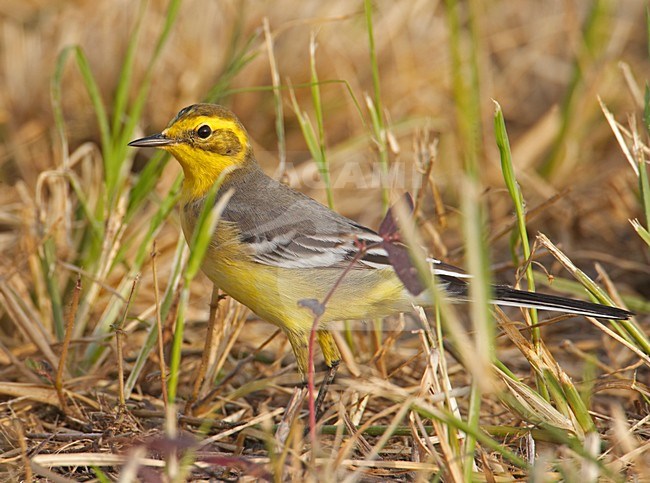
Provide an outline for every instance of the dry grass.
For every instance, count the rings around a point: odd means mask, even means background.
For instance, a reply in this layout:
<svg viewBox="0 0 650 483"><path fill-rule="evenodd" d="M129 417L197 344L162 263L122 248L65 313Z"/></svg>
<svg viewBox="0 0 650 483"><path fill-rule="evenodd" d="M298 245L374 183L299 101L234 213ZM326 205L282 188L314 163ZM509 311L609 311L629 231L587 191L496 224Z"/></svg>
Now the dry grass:
<svg viewBox="0 0 650 483"><path fill-rule="evenodd" d="M258 159L268 172L278 174L277 114L281 105L289 182L324 203L328 197L295 112L296 105L314 121L321 108L333 204L342 213L375 228L382 215L382 185L376 181L382 149L390 165L400 169L385 190L393 199L424 184L417 197L420 232L430 250L451 263L464 264L463 248L475 242L467 232L468 204L483 205L495 279L512 283L525 263L517 244L511 251L507 239L514 227L513 206L504 183L493 129L494 99L503 107L517 176L526 202L528 232L542 231L616 301L638 312L637 328L605 325L580 319L542 321L538 340L531 341L528 313L497 313L497 338L476 337L484 328L464 306L443 310L444 332L436 313L409 315L380 323L344 323L336 335L345 360L328 400L329 410L316 446L302 436L306 417L294 363L285 338L230 299L219 301L210 346L204 352L212 286L200 273L193 281L179 273L187 258L169 193L180 171L171 161L161 173L147 171L147 153L134 154L116 134L110 150L97 125L97 105L71 55L59 79L64 136L55 123L57 57L67 45L81 45L113 127L129 122L128 110L112 111L139 8L135 2L33 1L4 0L0 6L0 287L0 474L3 479L100 480L301 479L345 481L387 479L460 481L642 479L650 474L648 406L649 390L647 337L650 288L649 248L628 221L637 217L647 230L649 192L640 195L638 168L648 159L648 132L643 126L643 87L650 69L644 2L475 2L460 5L456 30L453 2L374 2L373 23L381 95L376 97L363 2L210 2L184 1L151 72L155 80L135 121L139 132L151 133L162 128L180 108L210 96L234 109L252 135ZM165 21L167 2L154 1L145 6L126 105L135 105ZM156 321L159 312L167 364L179 307L185 323L176 405L167 405L162 395ZM535 252L536 281L586 298L584 290L549 252L555 250L546 240ZM315 62L320 100L314 104L310 50L311 35L316 34ZM598 103L598 97L621 125L613 125L630 154L625 155ZM387 128L382 138L365 103L368 93ZM152 177L143 199L133 201L140 172ZM125 167L111 191L106 166ZM477 167L479 183L467 184L470 163ZM207 372L204 383L195 383L202 356ZM124 387L117 380L120 372L138 375ZM280 80L279 103L270 88ZM494 351L493 364L477 357ZM183 407L195 389L194 406Z"/></svg>

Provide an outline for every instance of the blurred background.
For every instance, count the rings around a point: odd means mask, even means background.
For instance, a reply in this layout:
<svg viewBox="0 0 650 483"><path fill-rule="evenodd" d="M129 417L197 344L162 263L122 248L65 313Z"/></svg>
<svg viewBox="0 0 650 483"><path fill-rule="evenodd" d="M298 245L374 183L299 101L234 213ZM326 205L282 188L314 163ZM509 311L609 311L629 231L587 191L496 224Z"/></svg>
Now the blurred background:
<svg viewBox="0 0 650 483"><path fill-rule="evenodd" d="M173 190L181 169L149 151L126 149L126 141L162 130L182 107L208 99L231 108L250 132L258 160L267 171L345 215L376 229L388 203L407 191L421 195L418 216L430 252L450 263L464 265L462 206L468 167L476 166L495 279L512 284L521 260L509 248L514 209L504 183L493 125L496 100L503 109L517 175L526 203L530 236L542 230L585 272L597 277L596 261L637 310L650 295L649 251L628 220L645 217L639 197L638 176L621 149L599 103L599 97L629 136L643 122L643 90L650 68L645 0L443 2L430 0L372 2L373 51L363 2L237 1L185 0L177 4L164 1L3 0L0 6L0 277L4 297L0 303L0 340L17 359L40 358L46 349L33 342L29 319L50 343L62 339L61 322L73 297L75 278L82 274L81 314L86 322L75 331L75 357L109 388L112 365L107 355L91 354L86 344L98 342L125 308L113 308L117 295L126 297L135 272L140 273L137 292L129 304L127 353L135 358L143 343L145 321L152 321L153 283L151 260L139 251L155 237L161 290L167 288L176 263L179 221L171 207L151 238L142 238ZM193 283L187 318L199 327L187 333L188 350L201 351L212 285L200 274ZM331 199L303 130L307 117L315 130L322 110L322 145L330 172ZM586 338L585 350L596 350L602 343L600 332L579 326L559 324L549 328L549 346L567 337ZM251 322L253 329L242 332L233 347L245 354L275 331L269 324ZM562 269L549 255L540 254L542 285L548 285ZM0 377L8 381L30 380L5 353ZM124 193L146 176L152 179L136 202ZM271 361L287 351L286 341L273 341ZM373 355L372 344L358 341L357 354ZM230 301L224 317L246 318ZM391 176L381 183L381 156L387 160ZM108 139L101 130L102 115L112 128ZM517 356L503 348L503 354L518 368ZM89 243L94 229L106 243ZM581 363L566 369L575 376L582 372ZM374 129L377 112L384 128ZM104 181L114 176L113 191ZM318 103L312 88L318 79ZM109 152L120 161L109 165ZM562 288L584 297L568 284ZM614 349L604 349L613 361ZM137 112L126 107L142 104Z"/></svg>
<svg viewBox="0 0 650 483"><path fill-rule="evenodd" d="M473 59L478 66L480 147L479 152L480 175L492 221L509 217L509 198L505 195L492 128L495 99L502 105L513 149L517 174L529 207L536 207L559 193L561 198L530 223L532 233L541 226L578 259L601 244L621 247L632 234L625 216L617 216L627 203L621 191L633 177L599 107L597 96L622 117L638 108L637 101L625 86L624 76L629 73L641 86L648 67L647 38L643 21L645 2L632 0L624 2L487 2L460 9L460 28L468 30L471 21L476 39L465 34L461 42L476 44L475 59L460 58L468 82L471 75L467 63ZM205 2L183 1L169 37L153 69L154 81L137 128L144 134L161 130L180 108L205 99L216 84L221 90L217 100L231 108L249 129L260 161L271 174L277 169L276 109L272 92L258 89L272 85L270 62L262 25L265 17L272 32L277 73L283 86L294 85L299 106L313 115L310 87L310 39L313 34L317 45L315 61L320 81L345 81L321 85L325 138L338 211L375 227L381 214L380 195L371 173L378 160L370 137L365 97L374 91L363 5L356 2ZM0 7L2 68L0 75L0 107L3 204L18 202L17 184L33 194L38 174L62 163L53 128L51 84L59 52L68 45L82 46L103 100L110 106L140 7L137 2L29 1L5 0ZM423 134L440 141L432 177L449 209L460 206L458 177L463 169L463 139L458 136L449 26L443 2L419 1L398 3L376 2L375 37L383 111L391 138L390 160L411 176L415 138ZM78 70L67 61L62 78L62 105L70 149L99 140L95 113ZM324 201L325 195L312 180L316 172L291 105L288 90L283 90L287 160L310 195ZM165 21L166 2L152 1L147 4L135 53L134 85L141 81ZM171 162L157 190L166 190L179 169ZM232 62L244 52L255 57L236 73ZM349 180L361 172L369 175L359 187ZM410 190L410 181L394 185L393 192ZM17 241L5 232L6 248ZM504 225L490 221L491 229L500 230ZM629 255L639 251L619 250Z"/></svg>

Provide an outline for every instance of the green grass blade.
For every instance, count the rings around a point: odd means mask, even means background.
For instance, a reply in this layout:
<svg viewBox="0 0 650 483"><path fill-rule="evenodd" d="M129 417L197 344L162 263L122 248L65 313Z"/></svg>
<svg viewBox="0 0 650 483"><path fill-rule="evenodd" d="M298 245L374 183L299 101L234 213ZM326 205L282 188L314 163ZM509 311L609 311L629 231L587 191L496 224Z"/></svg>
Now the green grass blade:
<svg viewBox="0 0 650 483"><path fill-rule="evenodd" d="M209 91L205 98L206 102L218 103L226 97L238 91L249 91L251 88L245 88L234 90L228 89L234 78L238 74L253 60L257 57L260 51L252 51L259 36L258 32L251 34L243 45L238 48L239 42L242 18L238 18L238 27L233 32L232 40L229 44L231 47L223 71L218 75L218 80ZM273 86L265 86L262 90L274 90Z"/></svg>
<svg viewBox="0 0 650 483"><path fill-rule="evenodd" d="M646 230L638 221L639 220L631 220L633 227L637 233L648 246L650 246L650 231ZM632 309L635 310L639 310L637 309Z"/></svg>
<svg viewBox="0 0 650 483"><path fill-rule="evenodd" d="M483 230L483 212L480 200L478 183L467 176L464 185L465 195L462 200L462 209L464 216L464 235L467 257L467 265L469 270L474 276L469 285L470 310L471 322L475 332L473 344L476 351L476 357L484 367L488 367L494 358L495 346L495 330L494 319L489 310L490 290L490 276L488 268L488 258ZM476 373L472 380L469 411L467 425L473 429L468 435L464 447L465 461L463 467L465 478L470 478L474 465L474 453L476 442L474 435L480 433L480 414L482 393L490 388L486 387L486 381L480 380Z"/></svg>
<svg viewBox="0 0 650 483"><path fill-rule="evenodd" d="M291 99L294 111L302 132L304 138L311 155L316 164L327 191L328 203L333 204L333 195L331 187L331 182L329 168L324 151L312 124L307 114L301 110L293 91L291 91Z"/></svg>
<svg viewBox="0 0 650 483"><path fill-rule="evenodd" d="M117 133L126 113L126 109L136 55L138 52L138 42L147 2L142 0L136 18L133 32L130 36L125 57L122 62L113 105L113 117L112 132Z"/></svg>
<svg viewBox="0 0 650 483"><path fill-rule="evenodd" d="M374 101L374 105L378 107L377 116L379 124L383 126L383 114L380 106L382 105L381 100L380 80L377 57L375 45L372 16L372 2L369 0L364 0L364 8L369 47L370 65L372 77Z"/></svg>
<svg viewBox="0 0 650 483"><path fill-rule="evenodd" d="M457 114L456 117L459 140L465 165L465 171L474 179L479 179L479 162L481 131L480 87L477 57L478 44L474 17L470 23L472 28L471 39L467 39L462 35L460 6L458 0L446 0L447 23L449 31L449 39L452 79L452 86ZM466 65L465 57L470 59L470 64ZM465 52L466 48L471 48L470 52Z"/></svg>
<svg viewBox="0 0 650 483"><path fill-rule="evenodd" d="M110 483L112 480L102 471L100 467L95 465L91 465L93 472L96 476L97 480L101 483Z"/></svg>
<svg viewBox="0 0 650 483"><path fill-rule="evenodd" d="M125 216L125 223L129 223L140 207L142 202L149 196L160 178L170 158L169 154L158 150L151 158L141 172L138 174L137 179L131 189Z"/></svg>
<svg viewBox="0 0 650 483"><path fill-rule="evenodd" d="M644 159L640 159L638 163L639 173L639 187L643 209L645 216L646 227L650 227L650 183L648 173L648 163Z"/></svg>
<svg viewBox="0 0 650 483"><path fill-rule="evenodd" d="M181 359L181 352L185 320L185 312L189 299L190 283L200 269L203 259L212 240L216 225L234 190L229 190L221 195L215 203L219 188L227 172L223 172L205 197L205 202L197 221L189 245L189 258L183 278L184 282L181 294L169 365L170 371L168 382L168 392L169 402L174 402L176 397L179 378L179 371Z"/></svg>
<svg viewBox="0 0 650 483"><path fill-rule="evenodd" d="M119 315L124 302L129 293L131 284L128 280L132 280L139 272L150 250L153 239L161 228L163 223L175 205L179 188L182 181L180 176L175 182L166 198L164 198L159 208L153 216L147 232L143 238L139 241L140 246L133 261L130 266L129 273L123 277L117 291L121 297L113 297L99 322L97 324L93 332L94 336L100 338L110 331L110 329ZM93 343L88 346L84 356L84 364L88 365L97 361L105 349L105 347L97 343Z"/></svg>
<svg viewBox="0 0 650 483"><path fill-rule="evenodd" d="M488 254L485 244L486 237L483 231L485 215L479 193L481 192L480 183L479 160L481 149L480 141L482 128L481 123L479 76L477 57L480 50L477 31L476 2L469 2L468 32L461 29L461 5L455 0L446 0L446 16L449 33L449 40L452 78L458 135L462 151L465 175L463 182L462 210L464 214L463 230L467 257L467 267L474 276L470 283L469 291L471 320L475 333L472 343L481 366L488 367L494 357L494 320L488 307L490 297L490 274L488 268ZM474 376L472 383L470 403L467 425L472 428L464 446L463 469L465 480L471 480L474 463L475 435L479 433L479 418L481 394L486 388L486 381L480 380L478 371Z"/></svg>
<svg viewBox="0 0 650 483"><path fill-rule="evenodd" d="M197 221L190 244L190 257L188 261L188 267L185 273L185 280L187 284L196 276L201 266L203 259L212 240L214 230L219 219L234 191L230 190L222 194L215 205L216 194L223 179L223 174L217 181L205 199L205 205Z"/></svg>
<svg viewBox="0 0 650 483"><path fill-rule="evenodd" d="M531 252L526 225L525 202L515 175L511 151L502 109L498 102L495 101L495 109L494 124L496 143L500 153L501 169L505 183L512 200L515 211L517 231L513 230L511 241L512 255L515 266L520 266L521 263L515 249L517 240L521 243L526 269L527 290L535 292L535 282L531 262ZM529 309L530 319L526 319L533 327L531 331L531 337L536 351L540 351L541 332L537 326L538 320L537 309ZM548 398L549 394L545 378L536 373L537 388L544 397Z"/></svg>
<svg viewBox="0 0 650 483"><path fill-rule="evenodd" d="M341 79L328 79L319 81L319 85L339 84L345 87L346 91L354 105L354 107L364 128L369 130L369 127L365 119L362 107L353 90L352 87L348 81ZM266 92L273 91L274 87L272 86L250 86L252 87L235 88L227 89L222 92L222 97L226 97L243 92ZM299 83L286 86L280 86L280 90L289 90L301 88L311 87L311 82L306 82L304 83ZM215 102L208 97L207 102Z"/></svg>
<svg viewBox="0 0 650 483"><path fill-rule="evenodd" d="M378 146L381 175L382 199L384 212L388 210L390 203L390 195L388 183L389 164L387 140L381 96L379 71L374 37L372 15L372 4L371 0L364 0L364 7L367 33L368 33L369 52L373 86L373 93L372 102L368 102L368 107L373 121L372 124L374 132L375 140Z"/></svg>
<svg viewBox="0 0 650 483"><path fill-rule="evenodd" d="M546 236L540 233L537 238L551 253L589 292L596 302L608 305L614 305L609 296L589 277L581 270L576 267ZM646 354L650 354L650 341L645 334L641 327L632 320L621 320L617 321L611 320L610 324L618 333L622 337L631 344L636 343L637 347Z"/></svg>
<svg viewBox="0 0 650 483"><path fill-rule="evenodd" d="M647 133L650 134L650 85L646 82L645 88L645 92L643 96L643 125ZM650 28L650 26L647 27Z"/></svg>
<svg viewBox="0 0 650 483"><path fill-rule="evenodd" d="M326 156L324 127L323 112L320 91L320 87L316 63L316 42L314 34L312 34L310 45L311 92L315 115L317 128L318 150L319 169L325 183L328 205L330 209L334 209L334 200L331 183L329 163Z"/></svg>
<svg viewBox="0 0 650 483"><path fill-rule="evenodd" d="M128 148L127 144L132 137L135 127L140 120L153 79L154 67L168 39L178 15L179 9L181 4L181 0L170 0L166 13L164 25L146 69L144 78L137 93L132 107L127 116L123 127L115 143L116 148L123 158Z"/></svg>
<svg viewBox="0 0 650 483"><path fill-rule="evenodd" d="M113 262L113 266L123 262L127 253L132 253L134 244L138 245L135 256L133 259L133 264L138 267L142 265L149 254L150 246L156 234L175 206L179 198L180 190L183 179L183 177L179 175L172 185L167 195L161 201L159 207L152 217L147 231L143 238L134 237L122 244Z"/></svg>
<svg viewBox="0 0 650 483"><path fill-rule="evenodd" d="M457 418L451 413L421 403L415 402L411 408L420 415L429 419L440 421L447 425L455 428L471 436L482 445L498 453L513 464L522 468L528 468L529 466L527 462L516 454L508 449L503 445L491 438L481 430L477 431L476 428L462 420Z"/></svg>
<svg viewBox="0 0 650 483"><path fill-rule="evenodd" d="M185 313L189 300L189 296L190 290L188 285L184 285L181 291L177 316L169 363L169 373L167 381L168 385L168 402L174 403L176 399L179 377L179 371L181 359L181 352L185 321Z"/></svg>
<svg viewBox="0 0 650 483"><path fill-rule="evenodd" d="M89 95L96 116L100 134L102 155L103 155L105 175L107 191L109 194L113 192L117 178L117 172L112 170L114 162L111 150L111 133L107 113L97 84L84 51L81 47L77 46L74 49L76 62L82 76L83 82Z"/></svg>
<svg viewBox="0 0 650 483"><path fill-rule="evenodd" d="M549 155L540 169L541 174L547 177L552 176L561 164L566 142L572 131L571 129L575 116L578 98L581 92L580 88L584 80L585 67L595 59L605 42L603 37L610 31L603 25L611 17L608 0L596 0L589 3L589 9L582 30L582 42L574 60L572 76L566 89L566 93L561 106L561 121L560 128Z"/></svg>
<svg viewBox="0 0 650 483"><path fill-rule="evenodd" d="M561 371L560 376L560 383L567 402L572 412L581 428L584 433L588 433L596 431L596 426L583 399L573 383L565 373Z"/></svg>
<svg viewBox="0 0 650 483"><path fill-rule="evenodd" d="M218 103L230 94L228 88L233 79L246 65L258 55L259 51L251 52L260 33L255 32L249 36L244 43L244 45L240 45L244 33L245 13L245 6L237 10L230 40L227 44L227 52L224 63L225 67L221 73L216 77L218 79L209 91L205 98L205 102Z"/></svg>
<svg viewBox="0 0 650 483"><path fill-rule="evenodd" d="M511 197L515 211L517 231L522 247L524 259L527 264L526 270L527 288L531 291L535 291L535 284L533 275L532 264L528 263L531 256L531 250L526 227L525 210L525 202L515 175L510 146L504 119L503 112L500 105L495 101L496 106L495 110L494 123L496 142L500 154L501 162L501 168L506 186ZM533 328L532 333L533 342L538 343L540 339L540 333L539 328ZM530 309L532 326L537 324L537 310ZM514 260L516 264L521 263L513 253Z"/></svg>
<svg viewBox="0 0 650 483"><path fill-rule="evenodd" d="M646 6L645 14L646 24L646 36L648 56L650 56L650 6Z"/></svg>
<svg viewBox="0 0 650 483"><path fill-rule="evenodd" d="M49 236L43 243L42 251L39 255L41 268L49 297L52 312L53 322L57 339L62 341L65 334L65 324L63 307L60 288L59 289L56 273L56 251L54 239Z"/></svg>
<svg viewBox="0 0 650 483"><path fill-rule="evenodd" d="M280 180L285 176L287 167L286 162L286 146L283 103L282 92L282 85L275 56L274 41L270 28L268 18L265 17L263 24L269 60L273 90L272 89L275 115L275 129L277 138L278 154L278 176Z"/></svg>
<svg viewBox="0 0 650 483"><path fill-rule="evenodd" d="M172 305L175 293L181 281L181 274L187 258L187 244L182 233L179 235L174 257L171 265L172 269L164 296L160 308L161 318L162 322L166 320ZM155 317L152 320L146 339L139 351L125 385L125 397L129 398L132 391L151 352L156 346L158 334Z"/></svg>
<svg viewBox="0 0 650 483"><path fill-rule="evenodd" d="M55 69L52 79L51 86L51 93L53 112L55 123L60 140L62 149L62 154L64 165L67 164L69 154L68 149L68 144L65 125L65 121L62 109L62 91L61 87L64 70L68 57L72 51L72 47L68 47L61 50L57 58Z"/></svg>

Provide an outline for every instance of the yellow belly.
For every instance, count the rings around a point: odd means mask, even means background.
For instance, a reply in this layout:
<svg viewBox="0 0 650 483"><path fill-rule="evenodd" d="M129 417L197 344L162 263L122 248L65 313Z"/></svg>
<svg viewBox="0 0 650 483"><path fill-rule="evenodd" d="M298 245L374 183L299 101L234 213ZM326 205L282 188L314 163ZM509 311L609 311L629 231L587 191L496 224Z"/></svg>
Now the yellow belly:
<svg viewBox="0 0 650 483"><path fill-rule="evenodd" d="M234 225L220 221L202 266L204 273L223 291L249 308L263 319L288 330L299 332L310 330L315 314L308 308L299 306L299 300L315 299L320 303L344 272L340 268L280 268L262 264L252 261L244 244L240 243ZM347 320L375 318L409 310L411 305L403 286L392 269L378 269L360 268L350 270L340 282L328 303L321 319L322 324L336 320ZM186 220L182 220L186 239L191 239L191 228Z"/></svg>

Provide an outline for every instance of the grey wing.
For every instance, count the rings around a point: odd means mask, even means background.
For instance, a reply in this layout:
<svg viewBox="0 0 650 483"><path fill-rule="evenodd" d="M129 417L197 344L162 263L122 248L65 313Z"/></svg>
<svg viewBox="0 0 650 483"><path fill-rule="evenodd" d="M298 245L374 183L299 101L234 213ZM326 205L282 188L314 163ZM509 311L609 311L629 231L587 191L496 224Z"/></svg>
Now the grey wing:
<svg viewBox="0 0 650 483"><path fill-rule="evenodd" d="M382 246L383 239L374 231L338 214L314 200L264 175L246 182L246 189L237 189L221 218L236 223L240 232L240 240L247 245L254 260L259 263L282 268L308 268L345 267L359 254L360 246L366 247L358 262L358 268L377 269L392 269L387 253ZM462 270L434 259L428 259L434 272L441 276L463 279L469 277ZM263 210L254 210L248 196L263 192L265 199L274 199L274 204L265 206Z"/></svg>
<svg viewBox="0 0 650 483"><path fill-rule="evenodd" d="M254 223L240 223L245 217L238 215L241 232L241 240L247 244L255 261L262 264L284 268L303 268L346 267L359 253L361 245L366 248L358 260L358 268L379 269L392 269L388 254L382 246L383 238L374 231L336 213L308 197L293 198L292 203L283 205L282 210L272 209L266 212L273 215L263 220L259 219ZM460 269L433 258L427 258L434 273L439 276L452 279L466 279L470 276Z"/></svg>
<svg viewBox="0 0 650 483"><path fill-rule="evenodd" d="M389 267L386 253L381 247L382 238L374 232L329 210L311 199L300 198L281 213L276 213L273 218L242 231L242 241L247 244L255 261L268 265L286 268L343 267L358 255L361 246L365 246L365 251L359 261L360 267L375 268L382 266Z"/></svg>

